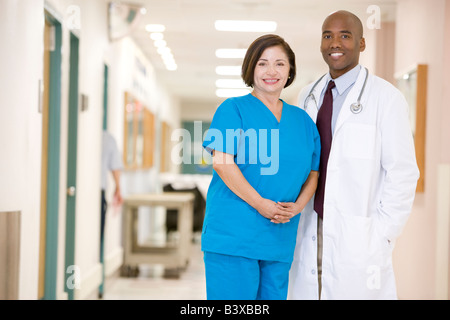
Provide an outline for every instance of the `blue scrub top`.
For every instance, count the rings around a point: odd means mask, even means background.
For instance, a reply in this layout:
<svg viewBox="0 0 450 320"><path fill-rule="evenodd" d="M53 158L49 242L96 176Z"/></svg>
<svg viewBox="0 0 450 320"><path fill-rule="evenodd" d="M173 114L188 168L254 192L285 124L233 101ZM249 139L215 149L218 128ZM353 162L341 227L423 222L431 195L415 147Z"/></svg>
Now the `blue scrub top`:
<svg viewBox="0 0 450 320"><path fill-rule="evenodd" d="M279 122L270 110L255 96L250 94L243 96L226 99L217 109L202 146L210 152L216 150L234 155L234 160L244 176L262 197L275 201L288 202L295 202L311 170L318 171L320 156L320 138L315 124L304 110L283 102L282 116ZM202 250L212 252L261 260L292 262L300 213L285 224L276 224L261 215L253 208L230 190L214 170L207 195L205 216L202 233Z"/></svg>

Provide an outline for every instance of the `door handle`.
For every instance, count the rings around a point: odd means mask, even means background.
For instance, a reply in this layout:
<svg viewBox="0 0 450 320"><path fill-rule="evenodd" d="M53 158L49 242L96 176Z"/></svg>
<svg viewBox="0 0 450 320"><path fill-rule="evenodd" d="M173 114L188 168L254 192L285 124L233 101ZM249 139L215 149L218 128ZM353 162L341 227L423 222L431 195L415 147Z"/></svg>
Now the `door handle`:
<svg viewBox="0 0 450 320"><path fill-rule="evenodd" d="M67 195L72 197L75 196L76 190L77 189L73 186L69 186L71 187L68 187L67 191Z"/></svg>

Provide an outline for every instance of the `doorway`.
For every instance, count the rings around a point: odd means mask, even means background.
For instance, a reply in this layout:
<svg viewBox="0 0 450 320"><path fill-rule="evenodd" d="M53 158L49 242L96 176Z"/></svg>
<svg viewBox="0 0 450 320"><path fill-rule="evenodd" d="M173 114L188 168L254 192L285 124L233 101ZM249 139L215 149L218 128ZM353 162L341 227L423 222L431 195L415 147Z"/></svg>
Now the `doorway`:
<svg viewBox="0 0 450 320"><path fill-rule="evenodd" d="M61 106L61 55L62 35L61 24L45 10L44 43L43 97L42 110L42 131L41 176L40 238L39 259L38 299L55 300L57 293L57 260L58 238L58 223L60 154L60 128Z"/></svg>
<svg viewBox="0 0 450 320"><path fill-rule="evenodd" d="M79 70L79 38L70 32L70 59L69 82L68 138L67 163L67 183L66 220L65 269L65 281L64 289L68 294L68 300L74 300L74 290L80 284L76 282L80 278L73 272L78 272L78 268L75 267L75 242L76 220L76 188L77 166L77 158L78 116L79 104L78 100L79 94L78 86Z"/></svg>
<svg viewBox="0 0 450 320"><path fill-rule="evenodd" d="M106 212L103 212L103 195L101 198L101 204L102 210L101 215L102 215L101 219L100 242L100 262L102 265L102 276L101 283L98 288L98 297L102 298L104 293L105 271L105 243L104 238L105 220L105 216ZM108 124L108 69L109 71L108 65L104 64L104 72L103 95L103 122L102 126L104 132L108 130L107 122ZM101 189L99 194L103 194Z"/></svg>

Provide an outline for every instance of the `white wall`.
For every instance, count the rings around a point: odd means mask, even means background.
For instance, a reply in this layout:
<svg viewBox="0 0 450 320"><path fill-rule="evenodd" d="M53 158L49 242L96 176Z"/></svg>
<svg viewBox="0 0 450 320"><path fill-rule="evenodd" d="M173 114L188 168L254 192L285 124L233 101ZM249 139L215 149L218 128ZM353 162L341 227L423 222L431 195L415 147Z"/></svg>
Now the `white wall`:
<svg viewBox="0 0 450 320"><path fill-rule="evenodd" d="M44 20L42 12L43 0L1 1L0 18L0 41L2 45L0 52L0 91L1 100L0 111L0 148L2 156L0 158L0 211L21 211L21 235L20 258L19 293L19 299L34 299L37 295L37 286L39 235L41 150L42 114L38 112L38 81L42 78L43 56L43 34ZM29 270L30 265L35 267Z"/></svg>

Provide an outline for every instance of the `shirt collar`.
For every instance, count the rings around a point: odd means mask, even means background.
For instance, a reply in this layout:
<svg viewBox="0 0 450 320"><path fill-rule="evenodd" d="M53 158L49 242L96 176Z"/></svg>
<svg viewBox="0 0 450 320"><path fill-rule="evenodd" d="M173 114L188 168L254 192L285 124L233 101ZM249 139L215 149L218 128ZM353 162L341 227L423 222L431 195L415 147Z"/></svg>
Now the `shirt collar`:
<svg viewBox="0 0 450 320"><path fill-rule="evenodd" d="M330 73L327 74L327 81L325 87L325 89L327 85L330 80L334 81L339 95L341 95L352 85L356 82L359 73L361 68L359 64L352 69L339 77L335 79L332 79Z"/></svg>

